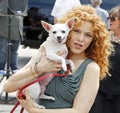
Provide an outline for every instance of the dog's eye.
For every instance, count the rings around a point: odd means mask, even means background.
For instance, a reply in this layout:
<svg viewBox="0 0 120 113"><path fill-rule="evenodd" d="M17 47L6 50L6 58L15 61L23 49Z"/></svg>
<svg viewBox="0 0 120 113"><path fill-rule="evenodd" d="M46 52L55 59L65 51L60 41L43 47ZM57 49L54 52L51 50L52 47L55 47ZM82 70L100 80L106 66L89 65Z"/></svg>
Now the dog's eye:
<svg viewBox="0 0 120 113"><path fill-rule="evenodd" d="M56 34L56 31L53 31L53 34Z"/></svg>
<svg viewBox="0 0 120 113"><path fill-rule="evenodd" d="M64 29L63 31L62 29L62 33L65 33Z"/></svg>

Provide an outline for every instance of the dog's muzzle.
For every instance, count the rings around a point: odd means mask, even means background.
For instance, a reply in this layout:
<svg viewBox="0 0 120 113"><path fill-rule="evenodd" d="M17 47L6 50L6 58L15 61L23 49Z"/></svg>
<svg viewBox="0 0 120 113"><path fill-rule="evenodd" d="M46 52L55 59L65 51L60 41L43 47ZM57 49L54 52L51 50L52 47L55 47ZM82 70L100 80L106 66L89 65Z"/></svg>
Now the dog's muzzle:
<svg viewBox="0 0 120 113"><path fill-rule="evenodd" d="M62 43L63 39L65 38L61 39L63 38L60 36L58 36L57 39L58 43Z"/></svg>

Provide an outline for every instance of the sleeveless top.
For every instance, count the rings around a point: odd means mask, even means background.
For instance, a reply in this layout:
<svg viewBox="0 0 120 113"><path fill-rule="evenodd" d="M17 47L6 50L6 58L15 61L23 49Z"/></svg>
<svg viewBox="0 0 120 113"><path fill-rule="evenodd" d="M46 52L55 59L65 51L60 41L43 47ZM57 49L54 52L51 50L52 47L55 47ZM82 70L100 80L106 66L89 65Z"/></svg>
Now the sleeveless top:
<svg viewBox="0 0 120 113"><path fill-rule="evenodd" d="M92 63L92 60L90 59L86 59L78 68L74 73L64 77L54 77L50 83L48 85L46 89L45 94L48 95L53 96L55 99L55 101L43 99L39 100L39 104L45 106L45 108L52 108L50 109L57 108L68 108L72 107L74 98L78 90L79 90L82 79L87 66L91 61Z"/></svg>

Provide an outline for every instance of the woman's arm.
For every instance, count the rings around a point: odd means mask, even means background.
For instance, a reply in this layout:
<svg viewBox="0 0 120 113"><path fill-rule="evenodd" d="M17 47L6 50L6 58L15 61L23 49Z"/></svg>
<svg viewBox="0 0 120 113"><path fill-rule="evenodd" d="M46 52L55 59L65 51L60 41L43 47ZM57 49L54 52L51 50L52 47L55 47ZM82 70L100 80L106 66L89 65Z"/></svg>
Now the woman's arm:
<svg viewBox="0 0 120 113"><path fill-rule="evenodd" d="M100 70L99 66L95 63L93 62L89 64L85 72L85 74L82 81L79 92L77 94L74 101L73 108L81 112L76 112L79 113L88 113L93 104L98 91L99 85Z"/></svg>
<svg viewBox="0 0 120 113"><path fill-rule="evenodd" d="M30 113L88 113L95 99L99 86L99 80L100 70L99 66L96 63L92 62L94 63L90 63L87 68L85 72L85 74L82 81L80 88L74 100L73 106L72 108L56 109L41 109L35 108L33 102L30 97L27 91L26 94L26 98L27 96L26 100L22 100L18 99L21 105Z"/></svg>
<svg viewBox="0 0 120 113"><path fill-rule="evenodd" d="M45 50L44 48L40 49L39 48L37 55L31 58L31 60L21 69L16 73L10 76L10 77L6 82L4 85L4 91L8 92L12 92L17 90L26 84L32 81L33 80L40 75L44 73L51 72L56 72L61 70L61 63L57 61L52 61L48 59L47 59L46 55ZM36 72L34 68L36 62L38 62L37 66L36 64L37 68L37 69L39 73L39 75Z"/></svg>

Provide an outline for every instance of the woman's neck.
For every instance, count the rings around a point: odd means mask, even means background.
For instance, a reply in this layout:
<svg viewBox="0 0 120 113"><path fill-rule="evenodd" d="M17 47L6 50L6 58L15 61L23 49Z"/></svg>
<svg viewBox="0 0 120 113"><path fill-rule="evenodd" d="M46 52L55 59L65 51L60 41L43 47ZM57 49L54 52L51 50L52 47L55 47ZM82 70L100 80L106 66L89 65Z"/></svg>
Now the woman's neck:
<svg viewBox="0 0 120 113"><path fill-rule="evenodd" d="M120 34L118 30L118 28L116 31L115 29L111 35L111 41L115 43L120 44Z"/></svg>
<svg viewBox="0 0 120 113"><path fill-rule="evenodd" d="M78 54L70 53L68 55L69 59L74 60L74 61L77 60L85 60L87 58L85 54L85 53Z"/></svg>
<svg viewBox="0 0 120 113"><path fill-rule="evenodd" d="M116 29L115 31L114 29L114 36L120 39L120 29Z"/></svg>
<svg viewBox="0 0 120 113"><path fill-rule="evenodd" d="M84 63L85 59L87 59L87 58L84 52L80 54L75 54L71 52L70 51L68 55L69 61L70 59L73 63L75 67L72 73L74 73L82 63L83 61Z"/></svg>
<svg viewBox="0 0 120 113"><path fill-rule="evenodd" d="M78 68L87 58L85 54L85 53L78 54L70 53L70 51L68 56L71 61L72 59L72 63L73 62L75 67L73 73L78 69Z"/></svg>

